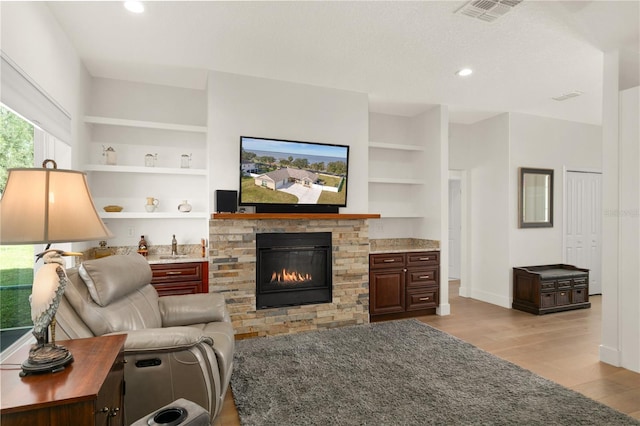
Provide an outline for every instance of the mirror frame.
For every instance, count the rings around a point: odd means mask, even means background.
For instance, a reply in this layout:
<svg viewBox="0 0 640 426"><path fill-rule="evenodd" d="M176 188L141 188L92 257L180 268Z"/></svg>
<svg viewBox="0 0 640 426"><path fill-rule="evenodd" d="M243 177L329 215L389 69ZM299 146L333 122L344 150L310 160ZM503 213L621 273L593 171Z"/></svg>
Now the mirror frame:
<svg viewBox="0 0 640 426"><path fill-rule="evenodd" d="M545 169L529 168L521 167L519 175L519 191L518 218L519 228L534 228L553 227L553 217L554 211L553 207L554 185L554 169ZM541 222L532 222L524 220L524 201L525 197L524 176L528 174L534 174L548 176L550 183L550 190L546 195L549 206L549 219Z"/></svg>

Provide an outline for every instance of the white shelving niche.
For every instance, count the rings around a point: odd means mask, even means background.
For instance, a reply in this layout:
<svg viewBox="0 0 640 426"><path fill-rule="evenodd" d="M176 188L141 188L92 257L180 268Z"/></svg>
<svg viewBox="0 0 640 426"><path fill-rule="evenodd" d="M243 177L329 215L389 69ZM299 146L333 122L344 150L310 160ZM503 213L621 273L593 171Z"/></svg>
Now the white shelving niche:
<svg viewBox="0 0 640 426"><path fill-rule="evenodd" d="M371 238L384 238L419 237L429 214L428 208L425 204L425 195L428 190L430 181L426 168L429 161L428 143L426 133L420 117L407 117L370 112L369 117L369 212L381 213L381 220L371 226Z"/></svg>
<svg viewBox="0 0 640 426"><path fill-rule="evenodd" d="M140 235L145 235L149 244L167 245L173 234L180 235L181 244L194 244L206 237L208 214L208 171L206 167L206 127L187 126L170 123L161 123L90 116L84 120L92 126L89 154L90 163L85 166L96 205L101 217L116 236L109 241L109 245L136 245ZM103 164L105 160L103 153L104 147L112 147L116 151L117 159L116 165ZM155 212L146 212L145 207L147 197L157 198L159 203ZM191 204L192 211L187 213L179 212L177 207L184 200ZM108 205L121 205L124 211L116 213L105 212L103 208ZM180 168L183 153L191 156L190 168ZM154 167L145 166L145 157L148 153L154 156Z"/></svg>

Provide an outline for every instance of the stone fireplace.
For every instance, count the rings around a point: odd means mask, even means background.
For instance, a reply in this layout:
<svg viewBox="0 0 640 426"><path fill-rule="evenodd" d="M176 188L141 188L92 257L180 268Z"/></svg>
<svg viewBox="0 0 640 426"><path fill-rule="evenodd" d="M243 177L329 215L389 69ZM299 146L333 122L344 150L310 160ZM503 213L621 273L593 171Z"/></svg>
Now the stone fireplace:
<svg viewBox="0 0 640 426"><path fill-rule="evenodd" d="M332 236L330 232L310 233L262 233L256 234L256 310L264 309L322 303L330 303L332 299Z"/></svg>
<svg viewBox="0 0 640 426"><path fill-rule="evenodd" d="M215 214L210 221L210 247L209 290L225 294L236 336L243 337L274 335L369 323L369 299L368 276L369 255L368 218L376 216L362 215L299 215L291 217L265 214ZM259 234L299 234L304 233L331 233L330 261L331 265L331 294L327 303L302 304L297 306L281 306L262 309L257 309L256 286L258 256L257 243Z"/></svg>

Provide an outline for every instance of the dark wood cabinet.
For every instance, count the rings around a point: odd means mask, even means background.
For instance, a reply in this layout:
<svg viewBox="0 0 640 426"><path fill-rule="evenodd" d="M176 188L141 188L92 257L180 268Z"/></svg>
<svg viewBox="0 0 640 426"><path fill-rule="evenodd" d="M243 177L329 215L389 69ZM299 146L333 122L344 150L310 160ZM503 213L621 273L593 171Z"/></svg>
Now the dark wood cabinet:
<svg viewBox="0 0 640 426"><path fill-rule="evenodd" d="M1 389L2 395L0 413L3 426L25 425L34 426L92 425L101 426L115 426L124 424L124 343L127 335L114 335L57 342L69 349L74 357L74 361L61 372L39 374L19 377L19 369L8 369L9 365L19 364L27 358L30 345L23 347L3 362L1 373Z"/></svg>
<svg viewBox="0 0 640 426"><path fill-rule="evenodd" d="M208 261L200 262L162 263L151 264L152 274L152 279L151 284L155 287L158 292L159 296L190 294L201 293L208 293Z"/></svg>
<svg viewBox="0 0 640 426"><path fill-rule="evenodd" d="M423 252L383 253L370 255L370 318L372 322L383 320L409 317L434 313L438 304L439 290L439 259L440 253L436 251Z"/></svg>
<svg viewBox="0 0 640 426"><path fill-rule="evenodd" d="M542 314L583 308L589 308L591 305L588 299L589 270L563 264L533 266L513 268L513 297L512 308L536 314Z"/></svg>

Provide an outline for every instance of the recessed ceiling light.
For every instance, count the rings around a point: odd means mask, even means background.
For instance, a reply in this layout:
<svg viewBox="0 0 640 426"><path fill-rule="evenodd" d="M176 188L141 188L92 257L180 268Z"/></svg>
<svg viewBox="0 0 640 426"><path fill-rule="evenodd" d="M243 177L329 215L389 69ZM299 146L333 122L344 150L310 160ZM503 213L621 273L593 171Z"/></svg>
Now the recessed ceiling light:
<svg viewBox="0 0 640 426"><path fill-rule="evenodd" d="M144 6L142 2L140 1L125 1L124 3L124 7L129 11L133 13L140 13L144 12Z"/></svg>
<svg viewBox="0 0 640 426"><path fill-rule="evenodd" d="M465 68L458 70L456 73L456 75L463 77L465 77L471 75L473 72L473 70L469 68Z"/></svg>

